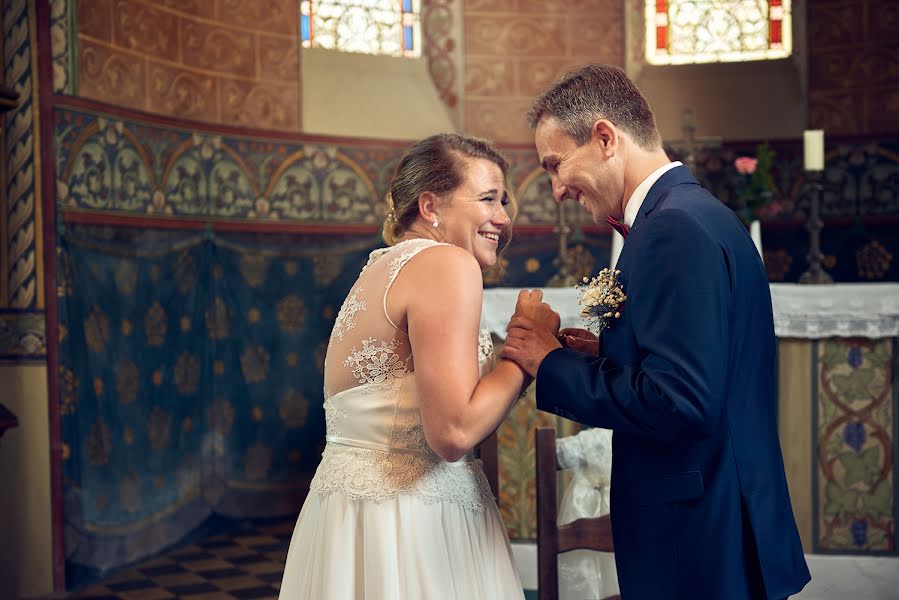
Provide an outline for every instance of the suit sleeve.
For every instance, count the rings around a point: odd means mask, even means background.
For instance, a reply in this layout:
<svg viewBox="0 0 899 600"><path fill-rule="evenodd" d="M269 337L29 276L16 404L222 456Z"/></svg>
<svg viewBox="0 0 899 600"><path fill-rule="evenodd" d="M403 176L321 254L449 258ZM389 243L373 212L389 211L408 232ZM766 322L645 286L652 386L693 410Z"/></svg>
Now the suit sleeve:
<svg viewBox="0 0 899 600"><path fill-rule="evenodd" d="M537 404L540 409L593 426L673 440L707 437L716 427L722 416L728 364L731 325L732 289L727 257L723 248L692 218L680 210L666 210L643 224L646 229L635 241L635 268L628 281L624 311L628 311L637 345L639 360L632 364L618 364L607 358L596 358L568 349L555 350L546 357L537 373Z"/></svg>

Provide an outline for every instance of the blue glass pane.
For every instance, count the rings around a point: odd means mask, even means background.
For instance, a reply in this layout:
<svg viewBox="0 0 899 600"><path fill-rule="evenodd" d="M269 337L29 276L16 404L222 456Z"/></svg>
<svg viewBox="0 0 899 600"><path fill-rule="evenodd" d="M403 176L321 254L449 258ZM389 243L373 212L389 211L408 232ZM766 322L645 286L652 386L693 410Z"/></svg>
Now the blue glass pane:
<svg viewBox="0 0 899 600"><path fill-rule="evenodd" d="M301 35L303 41L309 41L310 37L310 24L308 15L301 15Z"/></svg>
<svg viewBox="0 0 899 600"><path fill-rule="evenodd" d="M407 50L413 50L413 28L410 26L404 26L404 48Z"/></svg>
<svg viewBox="0 0 899 600"><path fill-rule="evenodd" d="M403 11L407 13L412 12L412 0L404 0L403 5Z"/></svg>

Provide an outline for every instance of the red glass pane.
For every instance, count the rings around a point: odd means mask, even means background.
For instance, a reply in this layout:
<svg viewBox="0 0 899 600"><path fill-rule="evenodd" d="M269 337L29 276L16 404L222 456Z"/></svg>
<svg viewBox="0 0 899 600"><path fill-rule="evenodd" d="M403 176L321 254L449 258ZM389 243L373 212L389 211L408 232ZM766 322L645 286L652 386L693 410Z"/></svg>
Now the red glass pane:
<svg viewBox="0 0 899 600"><path fill-rule="evenodd" d="M783 5L782 4L782 0L769 0L769 7L774 7Z"/></svg>
<svg viewBox="0 0 899 600"><path fill-rule="evenodd" d="M782 22L778 20L776 21L770 21L770 44L778 44L782 43Z"/></svg>
<svg viewBox="0 0 899 600"><path fill-rule="evenodd" d="M667 13L667 0L656 0L656 13Z"/></svg>
<svg viewBox="0 0 899 600"><path fill-rule="evenodd" d="M667 27L663 26L656 27L656 50L667 50Z"/></svg>

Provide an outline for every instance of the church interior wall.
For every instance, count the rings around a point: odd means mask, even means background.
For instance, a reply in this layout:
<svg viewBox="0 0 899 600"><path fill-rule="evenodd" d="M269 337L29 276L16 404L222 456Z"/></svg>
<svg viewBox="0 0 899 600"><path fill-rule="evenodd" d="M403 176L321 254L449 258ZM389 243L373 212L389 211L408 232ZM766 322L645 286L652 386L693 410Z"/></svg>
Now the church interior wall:
<svg viewBox="0 0 899 600"><path fill-rule="evenodd" d="M261 3L195 0L53 0L45 20L38 20L34 1L12 0L3 32L36 54L38 46L28 33L35 25L53 27L54 122L56 161L39 167L54 170L56 196L17 176L22 161L13 161L4 199L13 215L12 184L35 190L31 217L3 224L5 240L28 240L17 232L40 225L42 205L107 224L185 220L195 224L215 221L240 230L265 234L286 226L373 241L384 211L383 198L392 170L408 141L441 130L455 130L495 139L511 158L513 185L522 204L518 247L507 255L508 279L487 284L542 286L553 271L555 207L537 163L524 115L530 100L563 71L593 60L632 68L629 15L640 3L629 0L580 0L568 4L521 0L434 1L434 12L451 24L440 32L441 54L401 65L399 59L344 56L300 48L293 0ZM793 281L804 268L803 219L808 208L801 165L800 131L810 126L828 130L828 163L834 167L825 217L850 226L827 254L848 280L897 280L899 245L894 232L899 206L894 173L899 153L899 79L895 72L896 38L889 0L848 1L834 0L809 8L807 54L769 64L635 71L655 107L665 140L678 139L684 105L696 108L698 135L722 136L727 143L698 157L704 182L726 197L737 189L732 159L753 152L757 141L772 139L784 164L778 168L778 188L793 210L766 226L766 264L772 281ZM3 403L17 414L21 425L0 439L0 471L17 495L0 497L0 530L13 532L3 550L0 593L42 594L53 588L50 463L64 459L65 447L49 435L45 338L60 332L36 330L21 315L44 315L41 295L15 305L9 283L0 307L20 339L41 338L36 350L0 348L7 366L0 368ZM100 149L135 168L136 193L109 180L107 205L80 189L74 179L86 176L78 160ZM206 173L234 174L237 193L233 204L222 208L208 187L195 208L173 194L179 172L196 156ZM579 257L586 272L608 260L609 236L572 209L568 219L583 226ZM533 538L528 516L533 500L523 486L503 509L513 537ZM275 199L291 195L277 186L291 177L321 192L316 198L278 204ZM43 269L39 235L23 243L35 276ZM527 434L533 419L529 412L507 428L510 441ZM21 269L12 260L2 277L17 283ZM802 516L804 544L812 534L810 513ZM37 118L23 129L37 130Z"/></svg>

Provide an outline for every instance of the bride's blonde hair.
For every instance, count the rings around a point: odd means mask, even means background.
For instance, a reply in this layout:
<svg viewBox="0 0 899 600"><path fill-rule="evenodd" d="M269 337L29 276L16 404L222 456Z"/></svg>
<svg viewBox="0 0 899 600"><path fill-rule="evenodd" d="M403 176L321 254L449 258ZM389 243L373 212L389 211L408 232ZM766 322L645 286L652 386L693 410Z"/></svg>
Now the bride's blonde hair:
<svg viewBox="0 0 899 600"><path fill-rule="evenodd" d="M431 136L416 143L401 160L391 183L390 190L386 197L388 212L382 230L383 240L389 245L394 245L412 225L418 216L418 200L422 193L430 192L442 199L448 198L464 181L466 159L483 159L491 161L500 168L508 190L508 163L491 143L483 139L450 133L444 133ZM512 222L517 215L517 202L510 190L506 192L510 202L506 209ZM511 239L512 229L511 221L500 242L500 253L505 249Z"/></svg>

